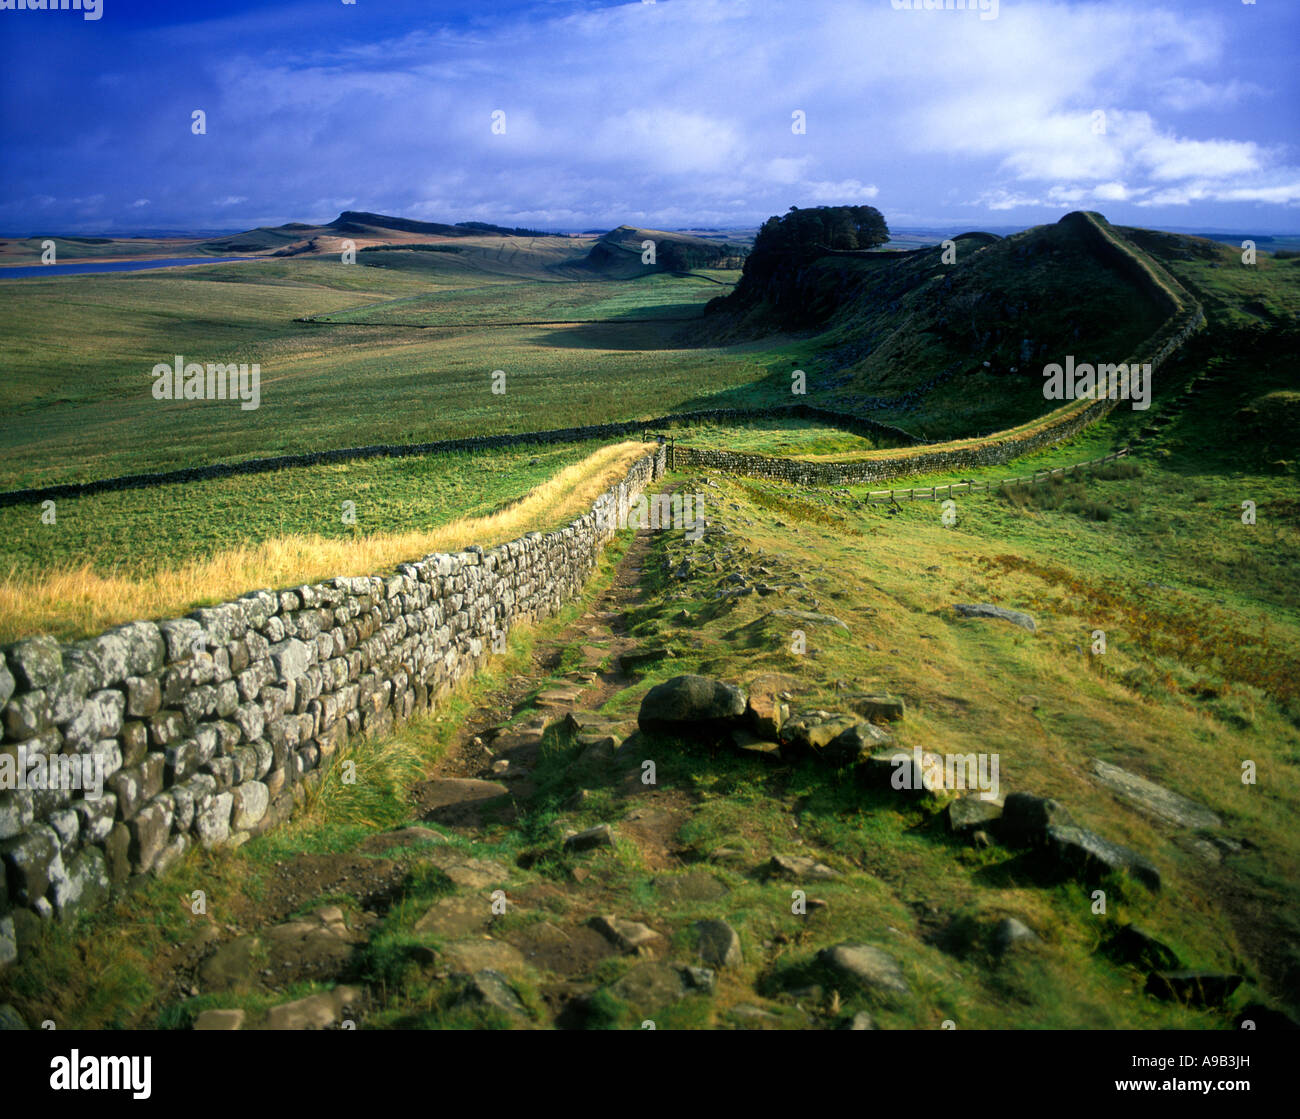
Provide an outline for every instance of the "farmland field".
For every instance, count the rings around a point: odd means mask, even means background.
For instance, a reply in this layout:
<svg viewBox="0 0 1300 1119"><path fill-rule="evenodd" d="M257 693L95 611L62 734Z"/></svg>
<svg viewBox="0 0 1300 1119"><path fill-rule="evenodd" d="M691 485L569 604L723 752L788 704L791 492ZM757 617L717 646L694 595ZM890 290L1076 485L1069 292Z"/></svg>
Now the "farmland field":
<svg viewBox="0 0 1300 1119"><path fill-rule="evenodd" d="M695 316L724 286L695 277L656 276L645 281L568 283L505 277L463 291L456 272L363 267L306 259L192 268L176 273L123 274L0 282L8 313L0 324L7 374L0 388L0 488L11 489L254 457L376 443L404 443L631 419L718 405L781 401L781 385L761 386L777 369L781 337L711 347L682 342L675 321L619 323L620 318ZM258 363L261 371L261 405L254 411L228 401L159 401L152 398L152 368L180 354L188 361ZM416 331L397 326L334 326L296 321L305 318L436 320L453 308L458 326ZM593 321L575 326L519 326L483 331L482 324L560 315ZM492 371L505 371L504 393L493 393Z"/></svg>

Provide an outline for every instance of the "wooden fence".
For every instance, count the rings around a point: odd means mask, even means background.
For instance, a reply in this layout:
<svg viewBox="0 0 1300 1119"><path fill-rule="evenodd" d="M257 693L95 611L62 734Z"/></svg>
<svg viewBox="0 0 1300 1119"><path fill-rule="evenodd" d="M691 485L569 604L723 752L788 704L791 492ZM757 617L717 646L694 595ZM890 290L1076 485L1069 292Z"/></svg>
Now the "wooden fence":
<svg viewBox="0 0 1300 1119"><path fill-rule="evenodd" d="M1013 485L1040 484L1049 481L1054 477L1065 477L1087 468L1129 457L1129 448L1095 459L1062 467L1041 471L1025 476L1015 476L983 482L970 481L937 486L871 491L866 495L869 503L897 503L904 500L929 500L934 501L951 498L955 494L999 490Z"/></svg>

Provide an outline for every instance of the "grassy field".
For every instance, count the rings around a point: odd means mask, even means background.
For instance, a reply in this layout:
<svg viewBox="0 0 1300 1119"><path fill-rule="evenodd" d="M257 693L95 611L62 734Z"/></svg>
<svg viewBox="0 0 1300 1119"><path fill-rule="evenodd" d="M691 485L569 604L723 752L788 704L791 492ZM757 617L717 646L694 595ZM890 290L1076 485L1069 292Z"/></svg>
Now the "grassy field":
<svg viewBox="0 0 1300 1119"><path fill-rule="evenodd" d="M469 287L349 309L314 317L317 322L379 324L383 325L487 327L507 322L584 322L696 318L705 303L727 288L707 279L651 274L641 279L614 284L607 281L538 281L516 284L505 294L495 285L483 288Z"/></svg>
<svg viewBox="0 0 1300 1119"><path fill-rule="evenodd" d="M64 639L95 634L111 625L143 617L177 616L197 606L232 598L255 586L287 586L345 575L372 574L435 551L455 551L471 544L490 546L532 531L549 531L586 512L597 495L624 477L631 462L649 449L641 443L625 442L602 446L594 444L364 461L69 499L57 503L55 524L44 524L20 506L0 510L0 525L11 545L8 570L0 570L0 641L47 631Z"/></svg>
<svg viewBox="0 0 1300 1119"><path fill-rule="evenodd" d="M0 486L7 489L276 454L381 442L398 443L596 423L774 396L781 390L756 384L773 374L784 339L705 348L679 343L674 322L619 325L640 306L691 313L717 285L697 278L655 277L644 283L558 284L502 276L453 297L470 326L433 330L315 325L297 319L413 299L465 284L456 271L350 266L323 260L304 259L193 268L181 272L84 276L1 282L7 307L0 326L7 375L0 389ZM152 368L178 354L189 360L258 363L261 368L261 406L248 411L229 401L159 401L152 398ZM579 293L578 316L606 313L611 319L577 326L477 329L479 323L544 313L546 301ZM506 371L505 393L493 393L491 373Z"/></svg>
<svg viewBox="0 0 1300 1119"><path fill-rule="evenodd" d="M712 450L725 450L782 457L799 457L815 455L846 456L858 452L896 445L892 441L877 437L871 438L825 425L816 421L793 419L789 420L757 420L744 424L696 423L675 426L671 431L680 444Z"/></svg>

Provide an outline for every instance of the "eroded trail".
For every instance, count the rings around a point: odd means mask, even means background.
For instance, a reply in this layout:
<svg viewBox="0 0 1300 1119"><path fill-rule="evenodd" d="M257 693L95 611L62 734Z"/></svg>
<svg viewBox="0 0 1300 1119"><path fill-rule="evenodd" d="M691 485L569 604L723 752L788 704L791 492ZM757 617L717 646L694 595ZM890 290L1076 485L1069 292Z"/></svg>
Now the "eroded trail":
<svg viewBox="0 0 1300 1119"><path fill-rule="evenodd" d="M343 982L335 991L289 1001L276 1015L281 1026L329 1025L384 1009L390 993L365 986L374 954L370 942L410 892L410 878L433 869L440 888L415 930L444 944L442 950L415 950L412 960L429 966L434 981L470 975L468 1001L515 1018L517 998L495 976L515 976L523 966L551 980L539 991L557 1025L574 1014L568 1004L593 988L572 980L623 948L614 929L595 930L587 923L617 903L616 893L578 873L571 883L534 882L520 890L511 889L513 867L475 852L481 846L493 853L538 792L533 773L548 725L565 727L606 764L635 723L612 724L589 714L632 683L621 662L637 645L627 630L627 611L645 599L640 580L650 553L651 533L645 529L635 536L603 589L580 617L533 648L530 671L510 677L462 720L446 750L411 791L412 825L367 836L346 852L296 854L277 863L261 896L245 898L226 924L210 924L171 961L173 997L218 1002L223 991L243 1002L249 991L271 995L308 983ZM671 849L686 808L680 796L649 789L619 830L647 868L680 866ZM494 890L505 890L507 910L544 908L565 919L529 920L505 933L490 898ZM245 1016L234 1008L197 1015L199 1028L239 1028ZM578 650L578 667L556 675L569 650ZM624 791L635 796L644 788L633 777ZM673 972L650 977L655 982L677 982ZM312 908L322 898L334 903Z"/></svg>

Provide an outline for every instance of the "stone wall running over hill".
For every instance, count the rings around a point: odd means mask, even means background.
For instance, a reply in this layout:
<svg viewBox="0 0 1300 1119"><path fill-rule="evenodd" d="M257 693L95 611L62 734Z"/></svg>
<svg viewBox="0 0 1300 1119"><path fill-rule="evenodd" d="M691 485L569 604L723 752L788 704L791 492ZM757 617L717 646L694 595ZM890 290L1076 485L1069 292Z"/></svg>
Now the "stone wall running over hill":
<svg viewBox="0 0 1300 1119"><path fill-rule="evenodd" d="M700 422L741 423L758 419L809 419L867 436L882 436L908 445L919 441L905 430L855 415L804 404L796 404L754 408L711 409L669 414L647 420L625 421L540 431L478 436L416 444L374 445L254 459L159 472L127 475L81 483L69 483L40 488L0 492L0 507L198 481L322 464L385 457L402 457L451 452L471 452L522 445L541 445L634 435L674 425Z"/></svg>
<svg viewBox="0 0 1300 1119"><path fill-rule="evenodd" d="M68 916L105 899L140 875L162 872L192 844L237 844L282 822L350 740L361 734L381 734L412 713L430 706L486 661L495 640L517 625L546 618L578 595L632 502L666 467L663 447L641 457L586 513L560 530L400 565L393 574L346 578L273 592L264 589L172 621L129 623L90 640L64 645L42 636L0 650L0 774L14 775L20 757L46 771L91 758L103 776L103 796L88 797L61 778L59 788L5 788L0 797L0 965L16 956L15 921Z"/></svg>

